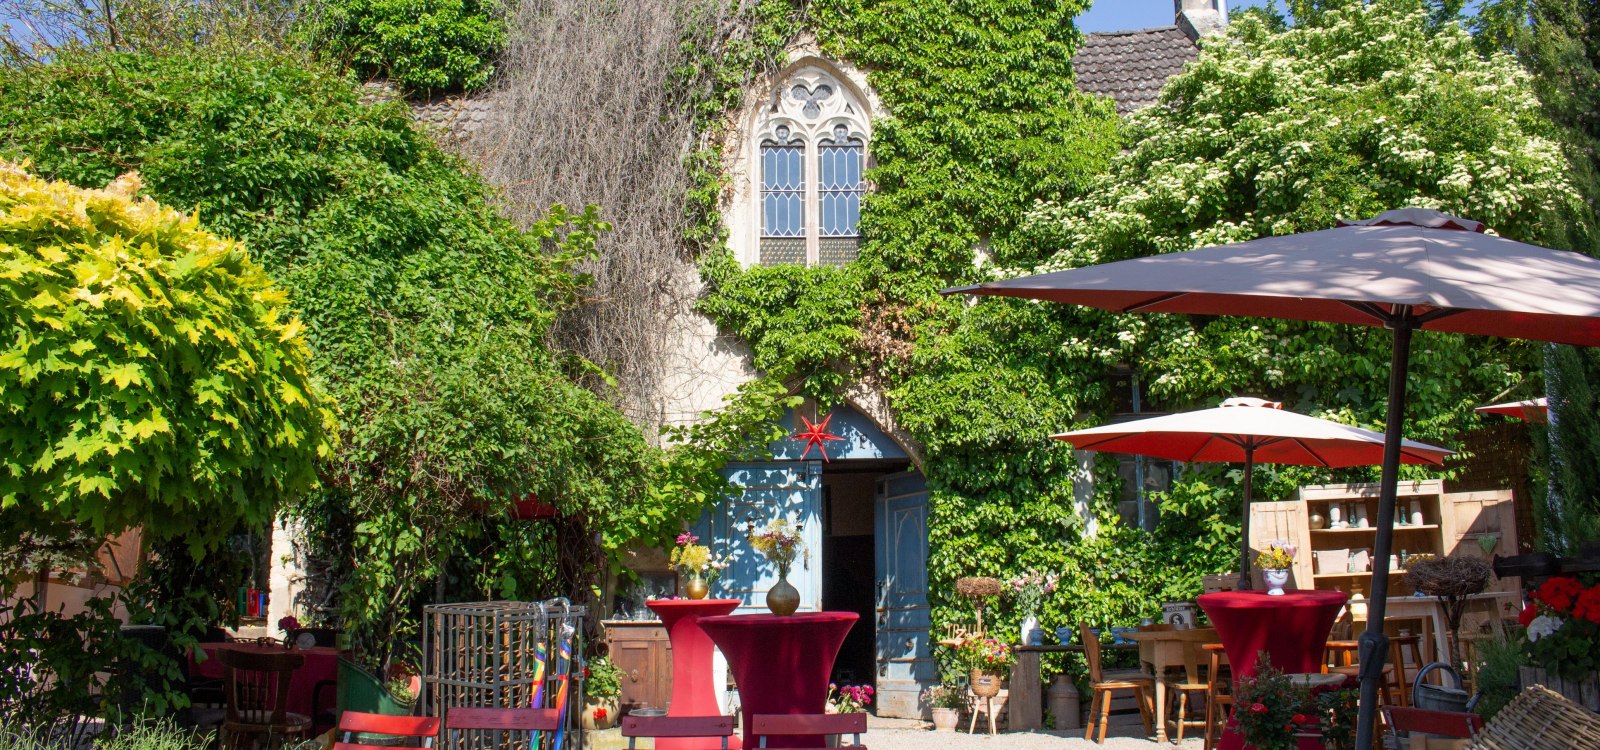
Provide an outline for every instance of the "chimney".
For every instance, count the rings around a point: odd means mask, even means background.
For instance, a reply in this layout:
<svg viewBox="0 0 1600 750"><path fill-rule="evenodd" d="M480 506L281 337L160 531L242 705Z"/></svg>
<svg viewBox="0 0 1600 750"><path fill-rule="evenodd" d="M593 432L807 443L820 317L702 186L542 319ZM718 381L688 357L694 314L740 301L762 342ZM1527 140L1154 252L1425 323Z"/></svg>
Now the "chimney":
<svg viewBox="0 0 1600 750"><path fill-rule="evenodd" d="M1174 0L1175 8L1175 24L1193 40L1197 41L1202 37L1223 32L1227 24L1227 15L1226 0Z"/></svg>

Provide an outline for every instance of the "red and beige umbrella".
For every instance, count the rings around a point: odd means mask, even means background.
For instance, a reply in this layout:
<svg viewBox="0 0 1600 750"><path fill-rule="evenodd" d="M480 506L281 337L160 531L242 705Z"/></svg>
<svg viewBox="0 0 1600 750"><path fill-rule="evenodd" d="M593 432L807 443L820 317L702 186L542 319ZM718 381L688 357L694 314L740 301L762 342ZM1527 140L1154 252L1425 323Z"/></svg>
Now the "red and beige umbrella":
<svg viewBox="0 0 1600 750"><path fill-rule="evenodd" d="M1044 299L1122 312L1157 312L1266 317L1382 326L1393 331L1385 446L1367 631L1361 637L1362 686L1356 747L1371 746L1378 688L1389 649L1383 630L1405 402L1411 338L1417 329L1519 338L1585 346L1600 346L1600 261L1578 253L1541 248L1485 233L1483 224L1424 209L1404 209L1325 230L1256 240L951 289L945 292Z"/></svg>
<svg viewBox="0 0 1600 750"><path fill-rule="evenodd" d="M1543 423L1548 422L1548 401L1545 396L1534 399L1475 407L1474 411L1481 413L1488 413L1519 418L1529 422Z"/></svg>
<svg viewBox="0 0 1600 750"><path fill-rule="evenodd" d="M1280 403L1254 398L1231 398L1214 408L1131 421L1053 435L1081 450L1135 454L1185 462L1244 463L1243 510L1240 551L1240 584L1249 588L1249 512L1252 495L1253 466L1257 463L1304 465L1338 468L1379 464L1383 460L1384 434L1282 409ZM1406 463L1438 465L1453 451L1407 440L1401 443L1401 460Z"/></svg>

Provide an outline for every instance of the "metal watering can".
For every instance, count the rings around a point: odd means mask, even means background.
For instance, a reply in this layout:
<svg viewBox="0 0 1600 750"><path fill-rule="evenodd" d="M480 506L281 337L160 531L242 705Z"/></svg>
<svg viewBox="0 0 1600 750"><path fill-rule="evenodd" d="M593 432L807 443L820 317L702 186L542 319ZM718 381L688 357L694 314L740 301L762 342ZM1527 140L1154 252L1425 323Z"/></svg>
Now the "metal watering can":
<svg viewBox="0 0 1600 750"><path fill-rule="evenodd" d="M1458 672L1449 664L1442 662L1433 662L1422 667L1415 676L1412 688L1412 705L1418 708L1441 711L1464 712L1468 710L1469 695L1463 687L1463 682ZM1435 670L1441 670L1449 674L1456 687L1447 687L1425 683L1426 675Z"/></svg>

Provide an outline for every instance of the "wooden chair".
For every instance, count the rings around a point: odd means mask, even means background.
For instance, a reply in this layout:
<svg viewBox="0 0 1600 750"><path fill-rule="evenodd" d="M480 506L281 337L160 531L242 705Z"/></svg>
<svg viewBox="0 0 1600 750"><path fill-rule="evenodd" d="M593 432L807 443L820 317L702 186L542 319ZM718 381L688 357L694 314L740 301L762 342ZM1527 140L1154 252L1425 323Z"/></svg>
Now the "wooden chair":
<svg viewBox="0 0 1600 750"><path fill-rule="evenodd" d="M1231 677L1228 668L1228 660L1222 644L1218 643L1203 644L1202 648L1209 656L1207 682L1204 750L1211 750L1225 728L1228 717L1228 710L1233 704Z"/></svg>
<svg viewBox="0 0 1600 750"><path fill-rule="evenodd" d="M446 711L444 726L449 747L465 747L457 739L457 733L465 731L482 731L515 732L525 737L519 740L513 740L513 746L532 746L534 733L542 731L553 732L560 728L561 720L558 710L551 708L502 708L452 707Z"/></svg>
<svg viewBox="0 0 1600 750"><path fill-rule="evenodd" d="M1401 706L1409 705L1409 682L1406 676L1406 663L1403 658L1402 648L1410 647L1420 665L1420 635L1393 636L1390 640L1390 659L1385 665L1381 697L1384 704ZM1359 642L1354 640L1327 641L1325 663L1333 665L1325 668L1324 672L1353 676L1359 675L1360 665L1354 661L1359 648Z"/></svg>
<svg viewBox="0 0 1600 750"><path fill-rule="evenodd" d="M1212 689L1212 680L1206 676L1202 644L1194 642L1183 642L1185 666L1182 673L1174 675L1171 670L1161 677L1168 690L1177 691L1178 699L1174 721L1176 742L1181 744L1187 727L1199 728L1208 726L1207 720L1200 718L1189 718L1188 712L1190 704L1189 697L1191 693L1209 695ZM1196 676L1197 682L1190 682L1188 677L1192 674ZM1161 721L1167 721L1166 717L1161 717Z"/></svg>
<svg viewBox="0 0 1600 750"><path fill-rule="evenodd" d="M1395 747L1404 747L1398 740L1411 732L1423 732L1436 737L1466 739L1476 736L1484 726L1482 718L1476 714L1440 711L1398 706L1384 705L1382 709L1384 721L1391 735L1396 741ZM1444 743L1434 743L1421 736L1410 739L1410 750L1423 750Z"/></svg>
<svg viewBox="0 0 1600 750"><path fill-rule="evenodd" d="M860 736L867 730L866 713L838 714L754 715L751 719L751 734L757 737L759 748L767 748L768 736L806 736L832 738L845 734L854 735L853 747L862 748Z"/></svg>
<svg viewBox="0 0 1600 750"><path fill-rule="evenodd" d="M729 740L734 730L734 720L732 716L675 717L665 716L636 716L631 714L623 717L621 725L621 736L628 738L628 750L634 750L637 737L662 738L695 738L720 737L723 750L727 749Z"/></svg>
<svg viewBox="0 0 1600 750"><path fill-rule="evenodd" d="M221 744L224 750L243 747L242 740L249 737L263 736L267 750L279 747L287 737L305 738L311 726L310 717L286 711L292 674L304 664L304 656L287 652L279 653L248 652L220 649L215 653L223 669L223 688L225 711L220 733Z"/></svg>
<svg viewBox="0 0 1600 750"><path fill-rule="evenodd" d="M1154 677L1139 670L1120 670L1108 673L1102 670L1100 641L1087 624L1080 624L1080 636L1083 642L1085 659L1088 665L1091 691L1090 704L1090 721L1086 722L1085 740L1093 739L1096 723L1093 712L1096 700L1100 702L1101 707L1098 720L1099 734L1098 743L1104 742L1109 721L1110 707L1115 691L1131 690L1140 711L1147 736L1153 732L1152 722Z"/></svg>
<svg viewBox="0 0 1600 750"><path fill-rule="evenodd" d="M431 748L440 731L440 720L432 717L394 716L347 711L340 716L338 730L343 739L334 743L332 750L393 750L393 745L382 746L358 743L355 734L373 734L401 738L417 738L421 748Z"/></svg>

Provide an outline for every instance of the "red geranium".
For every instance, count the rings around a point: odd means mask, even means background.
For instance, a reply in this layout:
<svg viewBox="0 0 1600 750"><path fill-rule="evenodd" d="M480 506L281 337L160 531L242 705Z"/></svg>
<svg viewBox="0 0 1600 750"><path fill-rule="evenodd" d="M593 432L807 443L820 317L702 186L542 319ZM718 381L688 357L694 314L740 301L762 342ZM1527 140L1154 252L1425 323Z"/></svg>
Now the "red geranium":
<svg viewBox="0 0 1600 750"><path fill-rule="evenodd" d="M1526 629L1538 615L1538 609L1535 603L1529 602L1519 614L1518 618L1520 625Z"/></svg>
<svg viewBox="0 0 1600 750"><path fill-rule="evenodd" d="M1533 594L1534 598L1560 613L1568 613L1573 606L1576 599L1584 590L1583 585L1573 578L1567 577L1553 577L1546 580Z"/></svg>
<svg viewBox="0 0 1600 750"><path fill-rule="evenodd" d="M1585 590L1577 596L1572 613L1573 617L1587 620L1593 623L1600 624L1600 585Z"/></svg>

